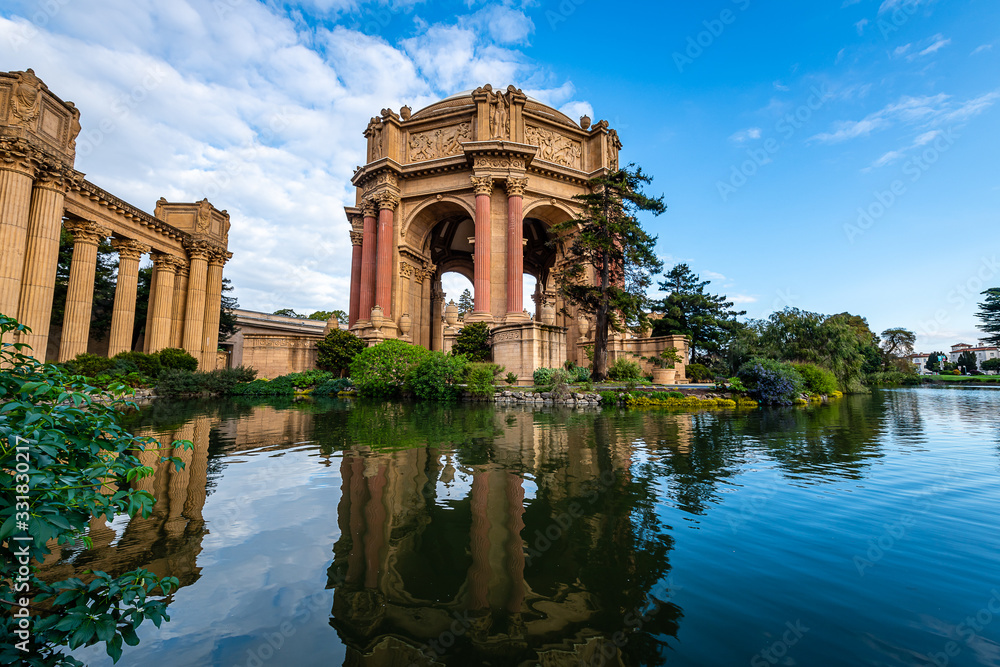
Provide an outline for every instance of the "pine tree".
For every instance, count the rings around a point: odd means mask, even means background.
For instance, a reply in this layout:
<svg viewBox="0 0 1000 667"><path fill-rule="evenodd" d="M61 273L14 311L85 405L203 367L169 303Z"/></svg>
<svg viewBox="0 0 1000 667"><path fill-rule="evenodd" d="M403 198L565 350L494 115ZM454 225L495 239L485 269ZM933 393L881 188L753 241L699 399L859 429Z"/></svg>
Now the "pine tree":
<svg viewBox="0 0 1000 667"><path fill-rule="evenodd" d="M464 320L464 316L468 313L472 313L474 310L474 299L469 289L465 289L460 296L457 304L459 317Z"/></svg>
<svg viewBox="0 0 1000 667"><path fill-rule="evenodd" d="M1000 288L990 288L981 293L986 297L984 302L979 304L979 310L976 316L981 320L982 324L978 326L980 330L988 334L983 340L993 345L1000 345Z"/></svg>
<svg viewBox="0 0 1000 667"><path fill-rule="evenodd" d="M666 297L654 305L654 310L663 313L663 318L653 322L653 336L682 335L689 337L692 360L698 350L710 354L717 354L738 324L735 317L746 315L746 311L735 311L733 302L727 300L725 295L715 295L704 292L710 281L701 281L699 276L693 273L687 264L680 264L673 267L665 276L666 280L660 283L659 289L668 293Z"/></svg>
<svg viewBox="0 0 1000 667"><path fill-rule="evenodd" d="M561 237L551 243L566 243L565 264L554 276L562 298L584 313L596 315L592 380L602 381L607 377L608 357L607 351L609 331L612 327L616 330L645 323L646 291L651 282L650 274L661 270L662 264L654 252L656 238L644 231L635 216L638 211L649 211L658 215L666 210L663 197L651 198L641 192L640 187L652 180L637 167L632 165L590 181L591 194L574 196L584 207L583 217L554 226L552 231Z"/></svg>

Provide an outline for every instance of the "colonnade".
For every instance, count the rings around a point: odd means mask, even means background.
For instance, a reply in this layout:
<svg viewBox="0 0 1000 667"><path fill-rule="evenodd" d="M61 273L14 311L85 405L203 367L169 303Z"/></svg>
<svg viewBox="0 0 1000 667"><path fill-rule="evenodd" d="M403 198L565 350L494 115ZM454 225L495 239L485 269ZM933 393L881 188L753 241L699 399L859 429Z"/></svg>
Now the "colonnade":
<svg viewBox="0 0 1000 667"><path fill-rule="evenodd" d="M109 237L119 259L108 351L108 357L132 349L140 258L148 252L154 264L143 351L155 352L168 347L181 347L198 359L201 369L215 369L223 266L231 256L221 245L192 237L183 239L183 256L156 250L136 239L128 238L98 221L67 215L64 204L71 181L80 175L71 169L47 164L26 150L23 154L8 152L9 161L0 164L0 313L14 317L32 330L18 340L30 346L36 359L45 360L55 288L61 229L73 235L73 248L62 332L57 359L65 362L88 350L98 246Z"/></svg>

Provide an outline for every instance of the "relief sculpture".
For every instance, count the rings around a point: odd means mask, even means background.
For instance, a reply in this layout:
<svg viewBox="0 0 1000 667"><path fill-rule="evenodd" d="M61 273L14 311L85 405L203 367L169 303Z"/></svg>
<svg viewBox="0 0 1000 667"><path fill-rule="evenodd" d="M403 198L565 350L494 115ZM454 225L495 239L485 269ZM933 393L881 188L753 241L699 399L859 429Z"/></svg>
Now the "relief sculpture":
<svg viewBox="0 0 1000 667"><path fill-rule="evenodd" d="M528 144L539 146L538 158L546 161L565 166L579 169L581 164L582 149L581 144L550 130L534 126L527 125L525 131Z"/></svg>
<svg viewBox="0 0 1000 667"><path fill-rule="evenodd" d="M471 124L466 122L458 125L415 134L410 137L409 144L409 162L416 162L430 160L453 155L459 155L463 153L462 143L471 140Z"/></svg>

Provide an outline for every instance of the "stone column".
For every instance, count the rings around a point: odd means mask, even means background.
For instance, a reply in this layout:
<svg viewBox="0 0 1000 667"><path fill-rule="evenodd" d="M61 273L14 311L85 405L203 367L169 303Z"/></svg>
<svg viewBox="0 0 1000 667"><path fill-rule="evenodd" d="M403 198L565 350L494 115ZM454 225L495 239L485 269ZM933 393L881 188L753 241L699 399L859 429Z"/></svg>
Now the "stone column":
<svg viewBox="0 0 1000 667"><path fill-rule="evenodd" d="M216 358L218 346L222 287L223 281L223 267L232 255L221 248L215 250L209 255L207 271L206 292L204 310L203 325L202 370L214 370L216 366Z"/></svg>
<svg viewBox="0 0 1000 667"><path fill-rule="evenodd" d="M394 232L394 210L399 203L399 197L391 192L382 192L377 197L379 209L376 274L375 305L380 306L387 320L392 320L392 302L391 298L393 266Z"/></svg>
<svg viewBox="0 0 1000 667"><path fill-rule="evenodd" d="M17 316L18 322L31 328L31 333L20 337L19 342L31 346L35 359L45 361L58 259L66 182L60 173L46 172L41 174L34 185L28 223L26 249Z"/></svg>
<svg viewBox="0 0 1000 667"><path fill-rule="evenodd" d="M472 180L476 197L475 214L474 284L474 315L491 315L491 199L493 187L493 180L491 176L477 177L473 175ZM466 321L478 321L467 317Z"/></svg>
<svg viewBox="0 0 1000 667"><path fill-rule="evenodd" d="M179 258L163 253L157 253L153 255L154 268L154 276L151 299L152 314L148 321L151 325L146 353L155 353L169 346L172 325L174 284L176 272L181 262Z"/></svg>
<svg viewBox="0 0 1000 667"><path fill-rule="evenodd" d="M524 319L523 308L523 250L524 244L523 221L523 197L527 182L527 178L519 177L511 177L506 180L506 186L508 197L508 218L506 242L507 285L506 283L507 314L508 320L519 319Z"/></svg>
<svg viewBox="0 0 1000 667"><path fill-rule="evenodd" d="M116 238L110 242L118 253L119 261L109 344L108 356L112 357L121 352L131 350L136 307L138 272L141 255L150 251L149 247L133 240Z"/></svg>
<svg viewBox="0 0 1000 667"><path fill-rule="evenodd" d="M23 270L35 167L33 161L25 154L3 145L0 155L3 159L0 163L0 313L13 317L17 316Z"/></svg>
<svg viewBox="0 0 1000 667"><path fill-rule="evenodd" d="M172 320L169 347L174 348L182 348L185 312L189 272L188 263L184 260L179 260L181 263L177 271L174 283L174 292L172 302Z"/></svg>
<svg viewBox="0 0 1000 667"><path fill-rule="evenodd" d="M101 240L109 235L109 231L92 221L73 220L66 223L65 227L74 237L74 243L59 356L59 361L68 361L87 351L92 311L93 291L97 257L97 248Z"/></svg>
<svg viewBox="0 0 1000 667"><path fill-rule="evenodd" d="M363 216L362 252L359 297L359 321L370 321L371 311L375 304L375 280L376 258L376 208L374 200L365 200L362 207Z"/></svg>
<svg viewBox="0 0 1000 667"><path fill-rule="evenodd" d="M202 336L204 324L204 319L208 257L211 246L204 241L192 240L185 244L189 261L189 272L183 332L183 348L190 354L200 361L202 357Z"/></svg>
<svg viewBox="0 0 1000 667"><path fill-rule="evenodd" d="M351 329L359 318L362 271L362 257L364 232L351 231L350 236L352 244L351 282L348 321L348 327Z"/></svg>

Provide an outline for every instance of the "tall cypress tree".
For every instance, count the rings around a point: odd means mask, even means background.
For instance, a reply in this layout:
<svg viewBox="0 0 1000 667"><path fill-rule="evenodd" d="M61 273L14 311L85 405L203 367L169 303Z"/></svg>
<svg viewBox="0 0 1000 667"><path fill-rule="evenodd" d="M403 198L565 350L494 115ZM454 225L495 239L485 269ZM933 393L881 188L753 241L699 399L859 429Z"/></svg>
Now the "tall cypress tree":
<svg viewBox="0 0 1000 667"><path fill-rule="evenodd" d="M656 238L643 230L635 215L640 211L649 211L658 216L667 209L662 196L653 199L641 192L641 187L651 182L651 178L633 165L590 180L591 194L574 196L584 205L583 217L554 226L553 230L559 237L553 243L565 242L565 263L555 276L556 283L563 298L587 314L595 315L594 359L592 377L597 382L607 378L607 353L609 329L622 330L645 322L646 291L651 283L651 274L661 270L662 264L654 252Z"/></svg>
<svg viewBox="0 0 1000 667"><path fill-rule="evenodd" d="M993 345L1000 345L1000 288L990 288L981 293L986 297L984 302L979 304L979 310L976 316L983 322L977 327L982 331L988 334L983 340L988 342Z"/></svg>

